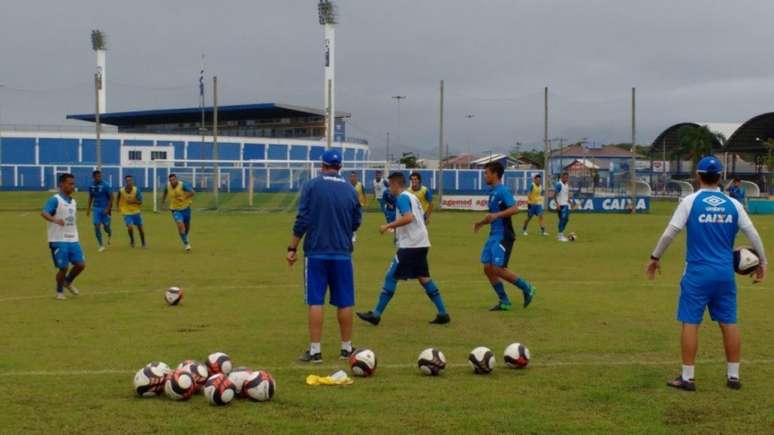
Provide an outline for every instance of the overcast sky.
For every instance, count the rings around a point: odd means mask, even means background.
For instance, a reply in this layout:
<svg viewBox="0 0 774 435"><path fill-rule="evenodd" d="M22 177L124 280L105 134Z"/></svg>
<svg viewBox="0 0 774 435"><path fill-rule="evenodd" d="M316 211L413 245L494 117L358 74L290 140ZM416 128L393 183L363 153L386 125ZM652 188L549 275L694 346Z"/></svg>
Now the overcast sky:
<svg viewBox="0 0 774 435"><path fill-rule="evenodd" d="M438 81L446 80L446 138L452 151L508 150L515 142L541 143L543 135L543 86L550 86L550 136L604 142L630 142L630 88L638 87L638 143L648 143L665 127L679 121L736 122L774 109L774 59L772 55L774 1L711 0L467 0L340 0L337 39L337 109L352 113L347 135L368 138L378 158L383 152L386 132L401 143L394 152L413 150L429 156L438 142ZM93 111L92 80L95 62L89 39L90 29L101 28L108 34L108 111L197 105L200 53L206 53L207 75L218 74L222 104L274 102L323 107L322 30L317 21L316 0L200 1L196 0L56 1L3 0L0 21L0 91L1 123L66 124L65 114ZM394 95L404 95L399 130Z"/></svg>

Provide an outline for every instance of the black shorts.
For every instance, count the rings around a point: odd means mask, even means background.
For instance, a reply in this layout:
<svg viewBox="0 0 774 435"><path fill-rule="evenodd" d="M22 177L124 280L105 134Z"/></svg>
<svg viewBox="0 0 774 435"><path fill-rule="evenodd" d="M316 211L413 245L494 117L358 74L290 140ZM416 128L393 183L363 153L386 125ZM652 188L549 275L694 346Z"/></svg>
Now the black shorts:
<svg viewBox="0 0 774 435"><path fill-rule="evenodd" d="M394 274L394 278L400 280L416 279L422 277L430 277L427 259L429 249L427 246L422 248L406 248L398 249L396 256L397 263Z"/></svg>

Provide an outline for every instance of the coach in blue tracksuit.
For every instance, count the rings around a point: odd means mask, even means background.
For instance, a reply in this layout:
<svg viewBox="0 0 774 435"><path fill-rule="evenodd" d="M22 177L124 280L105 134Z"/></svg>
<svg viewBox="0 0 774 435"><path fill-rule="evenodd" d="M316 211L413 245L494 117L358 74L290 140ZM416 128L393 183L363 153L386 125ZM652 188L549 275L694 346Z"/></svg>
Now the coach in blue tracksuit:
<svg viewBox="0 0 774 435"><path fill-rule="evenodd" d="M736 234L741 230L759 255L760 265L755 272L754 278L757 283L765 278L767 263L764 247L760 237L743 207L738 201L721 192L718 185L722 171L721 163L715 158L711 156L702 159L697 166L697 176L700 186L698 191L682 199L665 231L651 255L651 260L646 271L648 278L653 279L660 268L660 258L675 237L684 227L687 231L685 269L680 285L681 289L676 319L682 323L682 374L675 379L668 382L668 386L690 391L695 391L694 372L694 363L698 347L698 328L703 319L705 310L709 311L712 320L718 322L722 332L727 361L727 386L732 389L741 389L739 373L741 341L737 321L737 292L734 274L733 253Z"/></svg>
<svg viewBox="0 0 774 435"><path fill-rule="evenodd" d="M298 359L303 362L322 363L321 343L323 312L326 290L330 289L329 304L336 306L341 338L340 358L345 359L352 354L352 327L354 299L354 283L351 256L353 249L352 236L361 224L362 210L354 187L339 175L342 159L339 151L329 150L323 154L321 175L305 183L302 189L297 217L293 229L293 236L287 251L287 261L291 266L297 261L297 247L304 237L305 273L305 300L308 306L310 342L309 349Z"/></svg>

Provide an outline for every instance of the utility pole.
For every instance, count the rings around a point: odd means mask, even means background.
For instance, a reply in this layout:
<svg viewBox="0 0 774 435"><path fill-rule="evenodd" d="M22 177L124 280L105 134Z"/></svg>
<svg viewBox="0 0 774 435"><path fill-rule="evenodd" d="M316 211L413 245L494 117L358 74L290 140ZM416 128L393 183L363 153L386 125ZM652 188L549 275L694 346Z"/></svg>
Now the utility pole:
<svg viewBox="0 0 774 435"><path fill-rule="evenodd" d="M438 178L438 189L439 203L442 203L443 195L443 181L444 151L444 80L440 80L440 93L439 116L439 155Z"/></svg>
<svg viewBox="0 0 774 435"><path fill-rule="evenodd" d="M201 56L200 72L199 85L201 121L199 129L201 138L200 143L200 166L201 174L204 174L204 148L206 128L205 125L205 87L204 83L205 65L204 63L205 57L204 53ZM194 187L197 182L193 179Z"/></svg>
<svg viewBox="0 0 774 435"><path fill-rule="evenodd" d="M332 92L332 88L333 84L330 78L327 83L327 88L326 93L328 96L327 100L328 104L326 108L326 149L330 149L332 148L334 132L335 115L333 112Z"/></svg>
<svg viewBox="0 0 774 435"><path fill-rule="evenodd" d="M386 141L385 162L385 171L389 171L389 165L390 161L389 157L390 155L390 134L388 131L386 134ZM390 174L386 174L384 175L388 175Z"/></svg>
<svg viewBox="0 0 774 435"><path fill-rule="evenodd" d="M396 145L400 146L401 145L400 140L400 104L401 100L403 100L407 98L406 96L397 95L395 96L390 97L394 99L395 99L397 104L397 116L396 141Z"/></svg>
<svg viewBox="0 0 774 435"><path fill-rule="evenodd" d="M95 73L95 126L96 130L95 137L95 142L96 162L97 170L101 171L102 167L101 138L100 100L101 80L101 75L99 71Z"/></svg>
<svg viewBox="0 0 774 435"><path fill-rule="evenodd" d="M472 130L466 124L466 137L467 141L468 153L472 155L473 154L472 147L472 141L470 138L470 130ZM476 116L473 114L468 114L464 116L466 117L465 118L469 120L471 120Z"/></svg>
<svg viewBox="0 0 774 435"><path fill-rule="evenodd" d="M220 169L218 159L219 161L218 138L218 87L217 76L213 76L213 160L215 172L215 179L213 185L213 191L215 203L215 209L219 209L219 199Z"/></svg>
<svg viewBox="0 0 774 435"><path fill-rule="evenodd" d="M551 176L550 159L550 150L548 134L548 96L548 88L547 85L544 89L544 169L543 190L544 192ZM547 194L543 196L545 202L544 207L548 211Z"/></svg>
<svg viewBox="0 0 774 435"><path fill-rule="evenodd" d="M630 178L630 184L632 204L631 212L634 214L636 211L636 157L635 149L636 145L636 88L632 87L631 92L631 149Z"/></svg>
<svg viewBox="0 0 774 435"><path fill-rule="evenodd" d="M326 149L332 148L335 125L335 104L334 100L335 96L335 25L337 24L336 7L334 3L330 0L320 0L318 4L318 12L319 24L324 27L324 38L325 60L324 68L325 78L325 109L327 113L326 122Z"/></svg>
<svg viewBox="0 0 774 435"><path fill-rule="evenodd" d="M100 114L106 110L106 95L104 82L106 75L106 37L103 31L97 30L93 30L91 36L92 48L96 55L97 64L94 78L95 94L95 143L96 165L98 170L102 169L101 136L101 123Z"/></svg>
<svg viewBox="0 0 774 435"><path fill-rule="evenodd" d="M3 184L2 177L2 153L3 149L2 136L2 121L1 117L2 107L0 103L0 186L1 188ZM4 87L5 85L1 83L0 84L0 89Z"/></svg>

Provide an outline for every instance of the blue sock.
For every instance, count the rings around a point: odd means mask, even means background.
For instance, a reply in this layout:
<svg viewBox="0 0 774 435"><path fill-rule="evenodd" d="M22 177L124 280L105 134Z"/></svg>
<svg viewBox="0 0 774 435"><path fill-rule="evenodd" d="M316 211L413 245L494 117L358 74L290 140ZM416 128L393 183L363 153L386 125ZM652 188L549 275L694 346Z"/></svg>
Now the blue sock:
<svg viewBox="0 0 774 435"><path fill-rule="evenodd" d="M560 218L558 227L558 231L561 233L565 231L563 230L566 228L568 221L568 219L566 218Z"/></svg>
<svg viewBox="0 0 774 435"><path fill-rule="evenodd" d="M440 292L438 288L432 280L431 280L423 285L427 295L436 307L439 315L445 315L447 314Z"/></svg>
<svg viewBox="0 0 774 435"><path fill-rule="evenodd" d="M181 233L180 236L181 240L185 246L186 245L189 244L188 237L187 233Z"/></svg>
<svg viewBox="0 0 774 435"><path fill-rule="evenodd" d="M495 284L491 284L498 297L501 303L509 304L511 303L504 288L503 282L499 282Z"/></svg>
<svg viewBox="0 0 774 435"><path fill-rule="evenodd" d="M103 246L103 243L102 234L99 226L95 226L95 232L96 238L98 242L99 246Z"/></svg>
<svg viewBox="0 0 774 435"><path fill-rule="evenodd" d="M525 293L529 291L529 283L521 278L519 278L514 282L514 286L515 285Z"/></svg>
<svg viewBox="0 0 774 435"><path fill-rule="evenodd" d="M63 286L58 284L57 284L56 288L56 292L59 294L63 293L64 291Z"/></svg>
<svg viewBox="0 0 774 435"><path fill-rule="evenodd" d="M112 232L111 228L109 224L108 224L104 226L106 234L110 237L112 237Z"/></svg>
<svg viewBox="0 0 774 435"><path fill-rule="evenodd" d="M383 286L383 289L381 293L376 307L374 310L374 314L380 318L393 296L397 287L397 281L394 277L394 274L397 264L394 259L386 274Z"/></svg>

